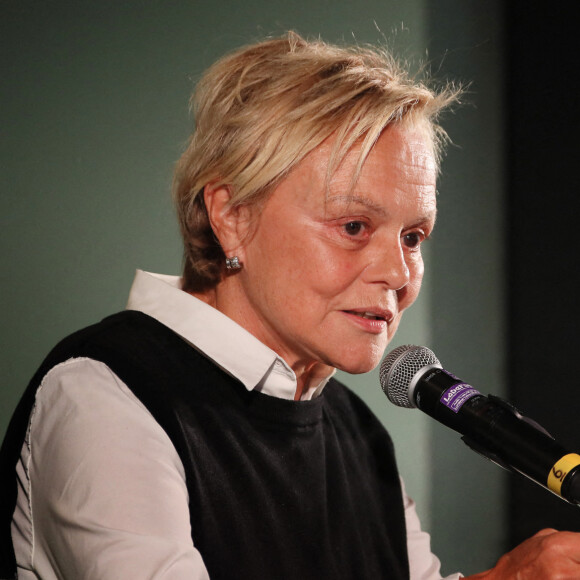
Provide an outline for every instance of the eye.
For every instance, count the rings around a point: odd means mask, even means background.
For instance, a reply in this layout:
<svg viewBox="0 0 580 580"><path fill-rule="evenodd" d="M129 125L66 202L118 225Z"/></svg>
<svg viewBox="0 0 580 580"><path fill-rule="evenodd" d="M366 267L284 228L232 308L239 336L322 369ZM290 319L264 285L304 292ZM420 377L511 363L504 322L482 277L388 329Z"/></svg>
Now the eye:
<svg viewBox="0 0 580 580"><path fill-rule="evenodd" d="M421 243L425 239L425 235L419 231L415 231L405 234L403 237L403 243L407 248L412 249L418 249Z"/></svg>
<svg viewBox="0 0 580 580"><path fill-rule="evenodd" d="M366 226L363 222L359 221L350 221L343 225L344 232L350 236L356 236L363 232Z"/></svg>

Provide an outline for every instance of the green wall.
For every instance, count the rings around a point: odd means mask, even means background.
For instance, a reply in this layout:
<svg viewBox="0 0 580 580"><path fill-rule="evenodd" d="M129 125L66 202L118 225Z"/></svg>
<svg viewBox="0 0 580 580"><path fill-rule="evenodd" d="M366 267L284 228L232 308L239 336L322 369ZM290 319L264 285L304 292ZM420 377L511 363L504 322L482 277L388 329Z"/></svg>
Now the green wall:
<svg viewBox="0 0 580 580"><path fill-rule="evenodd" d="M447 122L457 147L451 149L440 184L441 218L428 252L429 269L422 298L407 317L396 343L429 344L452 370L496 393L502 389L502 325L501 276L496 258L501 255L501 105L489 100L490 91L497 102L500 67L494 2L375 1L319 0L272 3L263 1L89 2L3 1L0 28L3 87L0 111L1 262L0 434L4 429L22 389L47 350L63 335L123 308L135 268L174 274L180 270L181 250L169 195L172 167L191 128L186 105L195 79L216 57L241 44L289 29L333 41L380 42L386 35L404 56L433 57L436 72L474 81L473 103ZM470 573L491 565L502 547L501 474L463 447L457 436L434 425L419 413L390 407L379 388L376 372L358 377L342 377L360 393L388 426L397 445L402 473L447 572L459 569ZM499 503L488 523L481 501Z"/></svg>
<svg viewBox="0 0 580 580"><path fill-rule="evenodd" d="M439 184L439 214L433 249L430 321L434 348L443 364L457 375L476 386L484 393L505 394L506 307L505 254L509 250L504 243L505 185L505 120L504 116L505 56L502 44L502 1L488 2L456 0L436 0L429 5L427 28L433 33L429 41L432 54L443 55L442 70L450 76L471 83L463 106L445 125L457 146L450 148ZM435 423L431 427L432 468L431 524L434 531L433 545L436 552L445 552L451 561L466 561L465 571L493 564L502 551L507 535L504 512L507 473L474 453L461 442L458 435Z"/></svg>

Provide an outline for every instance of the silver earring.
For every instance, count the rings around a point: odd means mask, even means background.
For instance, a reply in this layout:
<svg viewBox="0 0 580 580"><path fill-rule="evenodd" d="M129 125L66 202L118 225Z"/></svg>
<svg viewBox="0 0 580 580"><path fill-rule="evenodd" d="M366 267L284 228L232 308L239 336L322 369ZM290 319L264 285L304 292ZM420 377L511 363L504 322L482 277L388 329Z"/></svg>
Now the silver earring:
<svg viewBox="0 0 580 580"><path fill-rule="evenodd" d="M228 258L226 256L226 268L229 270L236 270L241 269L241 265L237 256L232 256L234 257Z"/></svg>

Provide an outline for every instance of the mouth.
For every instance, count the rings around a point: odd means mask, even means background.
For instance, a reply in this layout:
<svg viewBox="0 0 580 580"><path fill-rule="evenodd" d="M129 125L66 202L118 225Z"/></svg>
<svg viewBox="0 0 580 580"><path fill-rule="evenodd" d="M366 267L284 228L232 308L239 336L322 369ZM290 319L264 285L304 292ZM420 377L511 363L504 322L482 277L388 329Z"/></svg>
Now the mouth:
<svg viewBox="0 0 580 580"><path fill-rule="evenodd" d="M355 311L344 311L350 314L365 319L373 320L388 321L386 316L367 311L363 312Z"/></svg>
<svg viewBox="0 0 580 580"><path fill-rule="evenodd" d="M357 324L358 327L368 332L375 334L379 334L385 332L395 317L391 310L378 307L373 307L369 308L364 308L349 310L343 310L344 314Z"/></svg>

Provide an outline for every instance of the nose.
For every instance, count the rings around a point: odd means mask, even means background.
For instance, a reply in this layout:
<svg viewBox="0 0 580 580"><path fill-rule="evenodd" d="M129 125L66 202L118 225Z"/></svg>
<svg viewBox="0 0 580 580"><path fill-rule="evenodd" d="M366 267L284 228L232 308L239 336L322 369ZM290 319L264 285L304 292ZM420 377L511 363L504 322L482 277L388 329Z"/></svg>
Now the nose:
<svg viewBox="0 0 580 580"><path fill-rule="evenodd" d="M383 244L378 248L373 257L369 270L371 281L385 284L388 288L397 291L402 289L407 286L410 280L410 271L406 259L405 251L402 246L400 238L395 241L391 241L387 244Z"/></svg>

